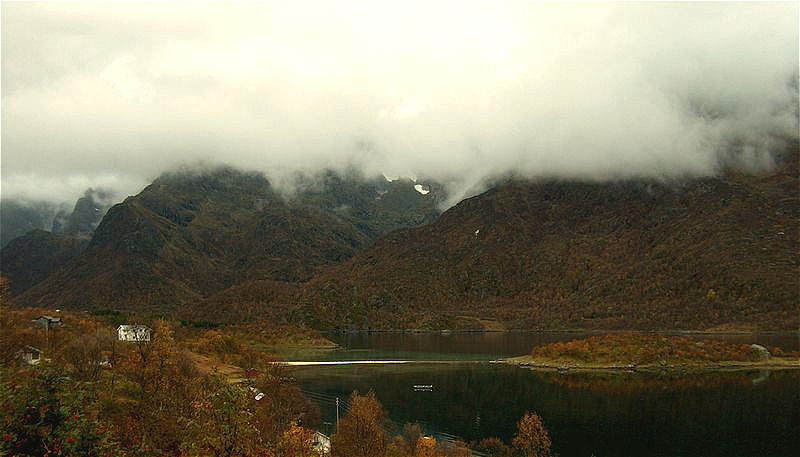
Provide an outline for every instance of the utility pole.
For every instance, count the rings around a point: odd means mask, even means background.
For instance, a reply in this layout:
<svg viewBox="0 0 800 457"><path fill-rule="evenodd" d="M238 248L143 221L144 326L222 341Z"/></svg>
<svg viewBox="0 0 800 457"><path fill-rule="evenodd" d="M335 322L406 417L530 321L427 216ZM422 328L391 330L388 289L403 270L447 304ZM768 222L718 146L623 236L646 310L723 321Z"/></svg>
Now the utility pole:
<svg viewBox="0 0 800 457"><path fill-rule="evenodd" d="M336 428L337 434L339 431L339 406L340 400L339 402L339 397L336 397Z"/></svg>

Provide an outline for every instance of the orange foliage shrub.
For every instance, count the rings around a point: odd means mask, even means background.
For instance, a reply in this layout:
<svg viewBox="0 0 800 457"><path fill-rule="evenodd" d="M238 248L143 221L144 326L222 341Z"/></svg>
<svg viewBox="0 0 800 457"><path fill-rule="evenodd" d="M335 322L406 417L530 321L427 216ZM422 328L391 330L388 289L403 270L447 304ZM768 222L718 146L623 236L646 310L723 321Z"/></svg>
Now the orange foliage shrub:
<svg viewBox="0 0 800 457"><path fill-rule="evenodd" d="M570 361L601 363L634 363L639 364L662 363L741 361L755 361L759 358L748 344L735 344L713 340L698 340L677 336L644 335L629 333L619 333L591 337L584 339L555 343L533 349L532 354L533 358Z"/></svg>
<svg viewBox="0 0 800 457"><path fill-rule="evenodd" d="M517 433L513 440L514 447L518 449L527 457L546 457L550 455L551 446L551 442L548 431L544 425L540 416L535 413L526 413L519 421L517 425Z"/></svg>

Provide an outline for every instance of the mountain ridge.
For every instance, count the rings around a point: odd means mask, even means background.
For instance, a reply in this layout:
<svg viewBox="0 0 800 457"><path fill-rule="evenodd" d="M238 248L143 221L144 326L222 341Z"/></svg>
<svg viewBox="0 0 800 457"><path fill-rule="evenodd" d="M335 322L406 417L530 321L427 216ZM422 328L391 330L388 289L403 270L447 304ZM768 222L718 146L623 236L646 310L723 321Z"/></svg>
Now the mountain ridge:
<svg viewBox="0 0 800 457"><path fill-rule="evenodd" d="M328 172L312 177L289 194L281 193L262 175L221 168L202 174L164 174L138 194L111 208L82 254L14 298L18 305L121 309L170 314L203 321L236 322L266 318L323 329L552 329L575 328L664 330L671 329L701 330L725 328L797 329L800 264L797 259L800 218L797 144L773 172L752 174L728 170L719 176L668 182L641 179L599 183L549 179L531 181L509 177L483 193L464 200L435 217L444 192L435 182L426 186L432 193L421 194L414 181L355 178Z"/></svg>
<svg viewBox="0 0 800 457"><path fill-rule="evenodd" d="M485 329L487 322L513 328L578 328L701 329L748 326L785 330L798 328L800 264L797 255L800 202L798 195L797 148L792 156L771 174L749 175L730 171L719 177L696 179L676 185L641 180L600 184L550 180L531 182L512 180L453 206L432 224L391 233L360 254L311 281L299 297L301 315L323 328L448 328Z"/></svg>
<svg viewBox="0 0 800 457"><path fill-rule="evenodd" d="M85 251L41 282L14 298L21 305L42 305L57 304L62 307L109 307L169 312L179 307L198 302L204 297L247 280L271 280L291 283L309 280L321 268L348 258L386 231L398 226L425 222L437 214L435 194L424 195L414 190L411 184L358 177L342 177L330 172L307 179L320 185L309 190L301 186L299 192L288 197L279 193L263 175L222 167L198 173L182 172L164 174L138 194L111 208L101 222ZM352 206L343 208L342 201L352 202Z"/></svg>

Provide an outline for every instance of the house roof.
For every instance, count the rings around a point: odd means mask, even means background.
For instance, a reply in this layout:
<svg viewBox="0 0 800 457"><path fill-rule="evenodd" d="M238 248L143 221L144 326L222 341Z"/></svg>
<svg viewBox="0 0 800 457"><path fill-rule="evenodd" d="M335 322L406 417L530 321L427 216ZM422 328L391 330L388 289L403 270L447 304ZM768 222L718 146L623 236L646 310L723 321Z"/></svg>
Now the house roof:
<svg viewBox="0 0 800 457"><path fill-rule="evenodd" d="M149 327L145 325L137 324L124 324L119 326L118 325L117 330L146 330L151 331L153 330Z"/></svg>
<svg viewBox="0 0 800 457"><path fill-rule="evenodd" d="M51 316L47 315L41 315L32 320L35 320L33 321L43 319L47 320L51 322L60 322L61 320L61 318Z"/></svg>

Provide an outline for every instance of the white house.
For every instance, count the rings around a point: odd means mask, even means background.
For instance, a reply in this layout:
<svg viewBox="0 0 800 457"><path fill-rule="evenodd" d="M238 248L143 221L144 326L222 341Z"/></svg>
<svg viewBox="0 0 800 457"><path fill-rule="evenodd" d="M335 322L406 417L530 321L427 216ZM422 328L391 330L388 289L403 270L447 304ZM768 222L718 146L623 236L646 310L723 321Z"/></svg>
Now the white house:
<svg viewBox="0 0 800 457"><path fill-rule="evenodd" d="M331 441L329 437L318 431L316 431L313 438L312 442L312 446L315 452L321 456L326 456L330 455L331 449Z"/></svg>
<svg viewBox="0 0 800 457"><path fill-rule="evenodd" d="M121 325L117 328L118 336L118 340L122 341L139 342L149 342L151 338L152 329L144 325Z"/></svg>
<svg viewBox="0 0 800 457"><path fill-rule="evenodd" d="M30 346L25 346L19 353L21 360L29 365L38 365L41 359L42 352L38 349L34 347Z"/></svg>

